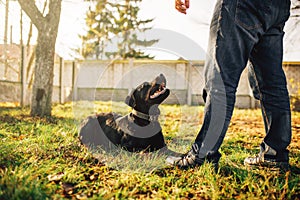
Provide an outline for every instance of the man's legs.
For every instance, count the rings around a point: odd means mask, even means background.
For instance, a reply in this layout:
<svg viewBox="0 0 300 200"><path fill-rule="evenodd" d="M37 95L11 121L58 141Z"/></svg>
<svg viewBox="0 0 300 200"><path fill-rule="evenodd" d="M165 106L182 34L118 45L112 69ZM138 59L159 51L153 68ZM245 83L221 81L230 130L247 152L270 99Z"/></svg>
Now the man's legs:
<svg viewBox="0 0 300 200"><path fill-rule="evenodd" d="M290 110L285 78L281 65L282 59L282 48L283 26L289 15L289 1L283 1L279 0L271 1L263 1L253 0L249 1L235 0L219 0L217 2L210 30L210 37L205 68L205 78L206 84L205 89L207 93L203 125L190 151L185 155L177 160L170 158L168 162L176 165L182 168L191 167L202 164L206 160L213 163L218 163L220 156L218 149L222 143L230 121L235 101L235 95L240 75L244 68L249 58L255 67L255 71L261 70L261 74L258 78L263 85L259 87L261 90L263 106L266 114L265 120L267 132L267 136L261 146L262 151L259 157L246 159L245 163L258 165L264 163L264 158L273 160L278 163L282 161L285 162L288 158L288 152L286 148L290 142Z"/></svg>
<svg viewBox="0 0 300 200"><path fill-rule="evenodd" d="M205 89L207 93L203 125L194 143L190 152L177 161L171 159L166 161L174 164L183 168L201 164L206 160L214 163L218 163L220 156L218 150L223 141L224 137L229 125L235 102L235 95L237 86L242 72L245 67L253 47L259 41L257 32L262 32L262 28L261 23L258 18L253 17L249 22L239 13L237 8L241 8L241 1L233 0L218 0L216 6L211 24L209 46L205 66ZM260 11L265 4L256 2L248 6L255 10ZM258 16L262 13L256 13Z"/></svg>
<svg viewBox="0 0 300 200"><path fill-rule="evenodd" d="M249 65L252 74L250 82L253 89L254 87L255 97L259 99L261 103L263 119L265 124L266 136L261 145L261 151L258 157L245 159L245 164L251 165L266 164L264 161L272 161L275 166L277 163L281 163L285 169L288 164L288 152L287 148L291 141L291 115L289 99L285 74L282 68L283 46L283 34L284 36L283 28L284 24L280 24L269 29L255 46L251 53ZM273 163L269 162L270 166Z"/></svg>

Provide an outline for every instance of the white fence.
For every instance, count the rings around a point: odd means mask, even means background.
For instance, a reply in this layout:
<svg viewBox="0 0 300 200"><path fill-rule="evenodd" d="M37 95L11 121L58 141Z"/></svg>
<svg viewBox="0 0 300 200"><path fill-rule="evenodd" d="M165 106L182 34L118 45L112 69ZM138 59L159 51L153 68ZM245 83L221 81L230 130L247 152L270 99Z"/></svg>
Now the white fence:
<svg viewBox="0 0 300 200"><path fill-rule="evenodd" d="M153 80L156 76L163 72L167 79L167 87L171 89L171 94L164 103L171 104L184 104L195 105L203 103L202 96L202 91L204 84L203 73L204 61L195 61L189 62L181 60L173 61L160 61L138 60L130 61L117 61L113 62L95 61L84 61L77 64L76 76L77 78L74 88L74 96L73 100L104 100L123 101L131 89L144 82ZM248 82L246 69L242 76L238 89L236 106L244 108L254 107L255 105Z"/></svg>
<svg viewBox="0 0 300 200"><path fill-rule="evenodd" d="M164 103L171 104L182 104L197 105L203 103L202 96L202 91L204 84L203 73L204 61L193 61L189 62L184 60L170 61L145 60L105 61L79 61L77 62L67 61L57 58L55 63L54 74L53 102L60 102L85 100L92 101L96 100L109 101L123 101L129 92L138 85L145 81L150 81L159 74L162 73L167 77L167 87L171 89L171 94ZM23 87L19 79L14 81L4 80L0 81L0 101L5 102L20 102L22 91L23 88L23 100L26 105L30 103L30 79L25 79ZM258 106L252 95L247 76L247 69L245 69L240 80L237 92L236 107L245 108L252 108ZM288 82L288 87L291 95L298 95L300 87L299 79L300 75L300 63L296 62L284 63L284 69L286 73Z"/></svg>

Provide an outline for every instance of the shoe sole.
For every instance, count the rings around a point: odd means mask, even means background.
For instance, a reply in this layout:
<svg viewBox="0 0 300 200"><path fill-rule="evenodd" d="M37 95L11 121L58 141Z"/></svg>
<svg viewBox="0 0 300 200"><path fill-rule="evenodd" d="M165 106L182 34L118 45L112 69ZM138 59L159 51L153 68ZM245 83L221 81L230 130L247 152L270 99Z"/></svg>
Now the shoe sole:
<svg viewBox="0 0 300 200"><path fill-rule="evenodd" d="M267 169L271 171L277 171L286 172L290 170L289 165L285 163L280 163L276 162L275 164L274 162L259 164L249 164L244 162L244 166L257 169L263 169L263 170Z"/></svg>

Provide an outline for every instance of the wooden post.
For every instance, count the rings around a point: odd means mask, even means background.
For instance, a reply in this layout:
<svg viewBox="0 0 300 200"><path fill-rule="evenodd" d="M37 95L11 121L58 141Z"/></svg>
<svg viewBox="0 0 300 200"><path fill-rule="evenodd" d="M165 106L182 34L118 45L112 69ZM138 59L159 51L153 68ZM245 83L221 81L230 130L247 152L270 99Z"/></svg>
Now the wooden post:
<svg viewBox="0 0 300 200"><path fill-rule="evenodd" d="M10 29L10 45L14 44L13 43L13 39L12 41L13 35L13 26L11 24Z"/></svg>
<svg viewBox="0 0 300 200"><path fill-rule="evenodd" d="M188 94L187 88L188 90L187 81L187 65L185 61L179 61L175 63L176 74L175 81L175 86L176 90L181 91L186 91L186 93L184 96L182 92L179 92L177 96L177 101L178 99L179 104L187 104L187 97L188 99L187 92Z"/></svg>
<svg viewBox="0 0 300 200"><path fill-rule="evenodd" d="M72 97L72 101L77 101L77 87L75 83L76 79L75 76L76 78L76 63L74 60L72 63L72 90L73 94Z"/></svg>
<svg viewBox="0 0 300 200"><path fill-rule="evenodd" d="M59 76L59 101L60 103L64 103L64 91L63 93L64 87L64 80L63 82L64 77L63 79L64 73L63 74L64 66L64 62L62 57L60 57L59 60L60 73Z"/></svg>
<svg viewBox="0 0 300 200"><path fill-rule="evenodd" d="M22 32L23 26L23 13L21 8L20 11L20 48L21 52L20 69L21 93L20 106L23 107L25 106L26 102L25 103L26 95L26 70L24 66L24 60L25 58L23 40L23 30Z"/></svg>
<svg viewBox="0 0 300 200"><path fill-rule="evenodd" d="M128 89L128 93L132 92L131 91L135 86L133 84L133 80L132 80L134 76L132 75L135 74L130 71L133 70L134 66L134 60L131 58L130 58L128 63L130 72L130 87Z"/></svg>
<svg viewBox="0 0 300 200"><path fill-rule="evenodd" d="M9 6L9 0L6 0L5 9L6 7L5 12L5 19L4 36L4 65L5 69L4 74L4 78L7 79L8 68L7 53L7 45L8 29L8 22Z"/></svg>
<svg viewBox="0 0 300 200"><path fill-rule="evenodd" d="M21 97L20 106L23 107L25 106L25 102L26 90L26 74L25 76L26 71L24 65L24 47L22 43L21 45L21 56L20 69L21 77L20 75L21 79Z"/></svg>
<svg viewBox="0 0 300 200"><path fill-rule="evenodd" d="M191 73L192 64L189 62L186 63L187 73L187 82L186 80L187 84L186 82L187 86L186 85L187 89L187 103L188 105L192 105L192 91L191 89L192 85L191 80L192 82Z"/></svg>

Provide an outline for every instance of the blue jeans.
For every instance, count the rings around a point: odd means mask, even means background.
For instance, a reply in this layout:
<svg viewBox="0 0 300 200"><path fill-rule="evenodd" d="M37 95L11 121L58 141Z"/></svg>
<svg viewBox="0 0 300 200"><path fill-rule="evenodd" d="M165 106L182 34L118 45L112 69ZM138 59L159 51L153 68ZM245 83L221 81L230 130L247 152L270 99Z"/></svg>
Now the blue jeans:
<svg viewBox="0 0 300 200"><path fill-rule="evenodd" d="M205 66L205 92L207 93L203 124L199 133L195 141L200 148L199 156L203 158L209 156L220 155L218 151L222 143L229 125L234 108L236 91L241 74L249 62L251 75L249 80L255 96L260 99L263 110L263 115L265 123L266 135L264 142L277 151L276 157L279 161L288 159L288 152L287 148L291 141L291 113L286 78L282 68L284 24L289 17L290 4L290 0L218 0L215 7L210 29L210 35L206 61Z"/></svg>

